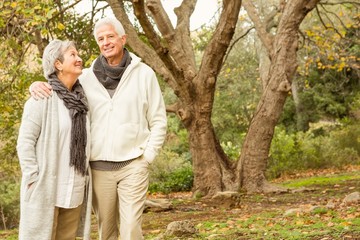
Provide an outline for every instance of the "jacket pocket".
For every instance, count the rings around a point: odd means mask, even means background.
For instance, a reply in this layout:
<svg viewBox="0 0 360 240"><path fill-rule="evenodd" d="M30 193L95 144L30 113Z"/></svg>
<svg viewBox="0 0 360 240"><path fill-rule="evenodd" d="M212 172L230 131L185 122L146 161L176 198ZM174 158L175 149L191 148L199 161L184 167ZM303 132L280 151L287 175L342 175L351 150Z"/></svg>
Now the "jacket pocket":
<svg viewBox="0 0 360 240"><path fill-rule="evenodd" d="M34 190L36 186L37 182L38 181L31 181L33 182L29 182L26 187L25 195L25 199L23 199L27 202L29 202L30 198L31 197Z"/></svg>

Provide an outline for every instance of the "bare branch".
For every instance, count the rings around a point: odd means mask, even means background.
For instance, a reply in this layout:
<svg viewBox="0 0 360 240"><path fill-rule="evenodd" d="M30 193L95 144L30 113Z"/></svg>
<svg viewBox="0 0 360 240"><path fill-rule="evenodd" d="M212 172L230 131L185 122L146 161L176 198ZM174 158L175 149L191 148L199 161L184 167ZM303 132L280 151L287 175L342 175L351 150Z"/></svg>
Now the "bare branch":
<svg viewBox="0 0 360 240"><path fill-rule="evenodd" d="M319 4L325 12L331 14L333 16L339 21L343 28L348 29L342 20L338 15L333 12L328 11L325 7L324 4ZM329 17L326 15L327 19L332 23L333 27L334 25Z"/></svg>
<svg viewBox="0 0 360 240"><path fill-rule="evenodd" d="M271 56L272 48L273 37L266 31L266 26L261 20L259 16L256 11L255 7L251 1L249 0L243 0L243 6L247 12L250 18L253 22L259 37L269 54L269 56Z"/></svg>
<svg viewBox="0 0 360 240"><path fill-rule="evenodd" d="M181 47L176 50L181 52L174 52L175 58L177 54L181 54L181 58L179 60L178 64L181 64L183 69L185 70L185 78L194 78L196 70L195 55L192 45L192 41L190 37L190 18L195 8L197 0L183 0L180 6L174 9L174 11L177 16L177 24L175 32L175 37L177 41L174 43ZM186 63L186 65L182 64Z"/></svg>
<svg viewBox="0 0 360 240"><path fill-rule="evenodd" d="M332 29L338 34L340 38L343 38L342 34L336 29L337 28L327 26L323 20L321 15L317 6L316 7L316 12L318 16L320 21L325 29ZM327 18L329 19L328 16Z"/></svg>
<svg viewBox="0 0 360 240"><path fill-rule="evenodd" d="M339 5L348 4L359 5L360 7L360 2L350 1L334 1L336 2L328 1L323 1L320 3L327 5Z"/></svg>
<svg viewBox="0 0 360 240"><path fill-rule="evenodd" d="M158 29L165 39L166 41L161 42L161 40L154 29L146 16L146 10L144 6L143 0L141 0L134 4L135 14L139 20L142 27L145 33L148 37L150 43L153 47L159 56L164 62L167 67L173 74L175 79L181 79L181 72L175 61L173 59L169 54L168 44L165 46L163 45L167 42L173 42L175 33L174 29L168 16L159 0L153 0L147 1L146 6L155 22ZM140 8L139 5L143 5Z"/></svg>
<svg viewBox="0 0 360 240"><path fill-rule="evenodd" d="M254 27L253 27L249 28L249 29L245 31L245 33L241 35L233 41L229 47L225 57L224 58L223 62L226 62L227 58L235 44L240 40L246 36L250 31L254 29Z"/></svg>

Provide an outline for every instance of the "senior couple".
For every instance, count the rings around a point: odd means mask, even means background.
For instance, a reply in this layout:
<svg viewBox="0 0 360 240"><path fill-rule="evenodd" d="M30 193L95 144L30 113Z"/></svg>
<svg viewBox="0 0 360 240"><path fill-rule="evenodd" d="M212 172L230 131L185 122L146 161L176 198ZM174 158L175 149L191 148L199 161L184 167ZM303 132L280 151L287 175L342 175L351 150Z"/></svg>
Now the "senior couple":
<svg viewBox="0 0 360 240"><path fill-rule="evenodd" d="M98 220L99 239L106 240L131 240L143 239L141 223L148 185L148 167L158 153L164 141L166 133L166 111L160 88L153 70L125 48L126 36L122 25L116 18L103 18L95 24L94 35L101 53L94 61L89 69L82 70L82 61L72 41L52 40L43 52L43 71L48 82L34 82L30 88L32 96L25 104L18 137L17 148L22 173L21 196L21 211L19 233L19 240L39 239L44 240L54 239L59 240L74 239L78 236L90 240L91 212L93 208Z"/></svg>

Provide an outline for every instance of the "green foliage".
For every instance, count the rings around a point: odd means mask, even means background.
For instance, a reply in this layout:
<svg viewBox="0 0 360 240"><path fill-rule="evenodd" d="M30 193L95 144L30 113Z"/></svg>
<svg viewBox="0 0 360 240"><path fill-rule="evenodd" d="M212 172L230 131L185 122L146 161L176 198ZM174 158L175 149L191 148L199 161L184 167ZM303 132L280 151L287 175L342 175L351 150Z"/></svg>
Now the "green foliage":
<svg viewBox="0 0 360 240"><path fill-rule="evenodd" d="M323 5L315 12L310 13L302 24L301 29L303 33L301 41L301 48L298 53L299 57L299 62L298 75L294 80L298 88L297 94L300 101L296 105L292 99L288 99L281 120L288 130L293 129L293 130L304 131L308 130L310 122L316 122L322 119L338 119L349 115L351 111L351 105L355 100L360 89L359 78L359 65L355 63L359 60L360 54L358 40L360 35L358 30L360 22L357 6L351 4L345 5L339 4L337 5ZM291 122L291 119L296 121Z"/></svg>
<svg viewBox="0 0 360 240"><path fill-rule="evenodd" d="M337 183L352 180L360 180L360 175L359 177L358 172L354 172L356 173L351 173L341 174L333 176L317 176L308 178L298 179L294 179L287 182L285 182L281 185L292 188L311 187L311 186L332 185L339 184Z"/></svg>
<svg viewBox="0 0 360 240"><path fill-rule="evenodd" d="M175 153L165 149L159 156L150 166L150 180L149 191L152 193L157 192L168 193L173 192L190 191L192 187L193 181L193 176L191 163L187 160Z"/></svg>
<svg viewBox="0 0 360 240"><path fill-rule="evenodd" d="M193 39L193 41L194 49L200 52L203 52L208 44L212 36L212 34L214 30L214 26L212 27L203 26L194 33L193 34L195 35Z"/></svg>
<svg viewBox="0 0 360 240"><path fill-rule="evenodd" d="M0 187L1 191L0 196L0 211L2 218L2 228L10 228L17 225L19 212L19 182L18 184L20 170L16 152L16 142L18 133L18 129L21 119L23 106L26 100L29 96L28 88L31 83L37 80L45 81L41 69L41 60L42 50L49 40L55 38L74 40L77 44L84 62L93 56L94 48L97 52L97 47L91 34L82 34L86 32L92 33L92 23L89 18L81 17L70 11L63 12L69 1L64 1L60 4L50 1L19 0L17 1L7 1L0 3L0 120L0 157L1 161L0 170L0 176L1 180Z"/></svg>
<svg viewBox="0 0 360 240"><path fill-rule="evenodd" d="M293 173L299 170L324 168L331 167L340 167L346 165L360 163L360 153L359 155L360 142L359 138L360 134L359 124L339 125L335 125L331 123L325 123L322 125L316 126L306 132L299 132L287 134L285 130L277 127L272 142L267 172L268 177L273 178L279 177L285 173Z"/></svg>
<svg viewBox="0 0 360 240"><path fill-rule="evenodd" d="M180 191L190 191L193 183L193 176L191 160L191 156L189 152L188 139L187 131L183 127L179 119L174 115L168 115L168 128L167 137L162 150L157 158L150 166L150 181L149 190L151 193L158 192L166 193ZM171 101L171 96L164 94L165 101Z"/></svg>
<svg viewBox="0 0 360 240"><path fill-rule="evenodd" d="M238 159L240 155L240 151L241 147L239 145L235 145L231 142L230 141L226 142L221 142L221 146L224 151L230 159L234 159L234 160ZM241 139L239 139L242 143L242 139L243 139L245 135L244 133Z"/></svg>
<svg viewBox="0 0 360 240"><path fill-rule="evenodd" d="M170 151L174 152L180 155L189 153L188 131L182 126L180 121L178 117L174 115L169 115L168 118L168 125L167 142L169 143L167 146L169 150Z"/></svg>
<svg viewBox="0 0 360 240"><path fill-rule="evenodd" d="M68 11L66 12L62 12L58 23L62 23L65 27L60 29L54 26L50 28L57 37L62 39L66 39L74 41L85 66L83 67L89 67L93 61L99 54L99 50L95 39L93 35L93 27L94 25L90 17L86 16L80 16L74 12ZM51 38L55 36L47 36L47 38ZM80 34L82 33L88 33L86 34ZM56 20L54 24L56 24Z"/></svg>
<svg viewBox="0 0 360 240"><path fill-rule="evenodd" d="M258 64L253 46L248 43L243 43L234 47L222 69L218 77L213 109L212 120L216 133L226 154L232 159L237 159L247 130L261 93L261 84L258 78L258 72L253 70Z"/></svg>
<svg viewBox="0 0 360 240"><path fill-rule="evenodd" d="M0 229L9 229L18 226L19 216L20 194L20 183L13 178L5 178L0 181L0 208L1 224Z"/></svg>

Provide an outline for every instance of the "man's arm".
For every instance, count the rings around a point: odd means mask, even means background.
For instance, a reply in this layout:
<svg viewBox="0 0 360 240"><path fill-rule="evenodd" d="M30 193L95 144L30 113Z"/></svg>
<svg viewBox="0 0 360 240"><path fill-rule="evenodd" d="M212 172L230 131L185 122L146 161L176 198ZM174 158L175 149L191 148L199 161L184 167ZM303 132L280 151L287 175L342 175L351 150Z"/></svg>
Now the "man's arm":
<svg viewBox="0 0 360 240"><path fill-rule="evenodd" d="M40 99L47 98L52 95L52 88L50 84L46 82L39 81L35 81L30 85L29 90L31 94L32 97L37 100Z"/></svg>

